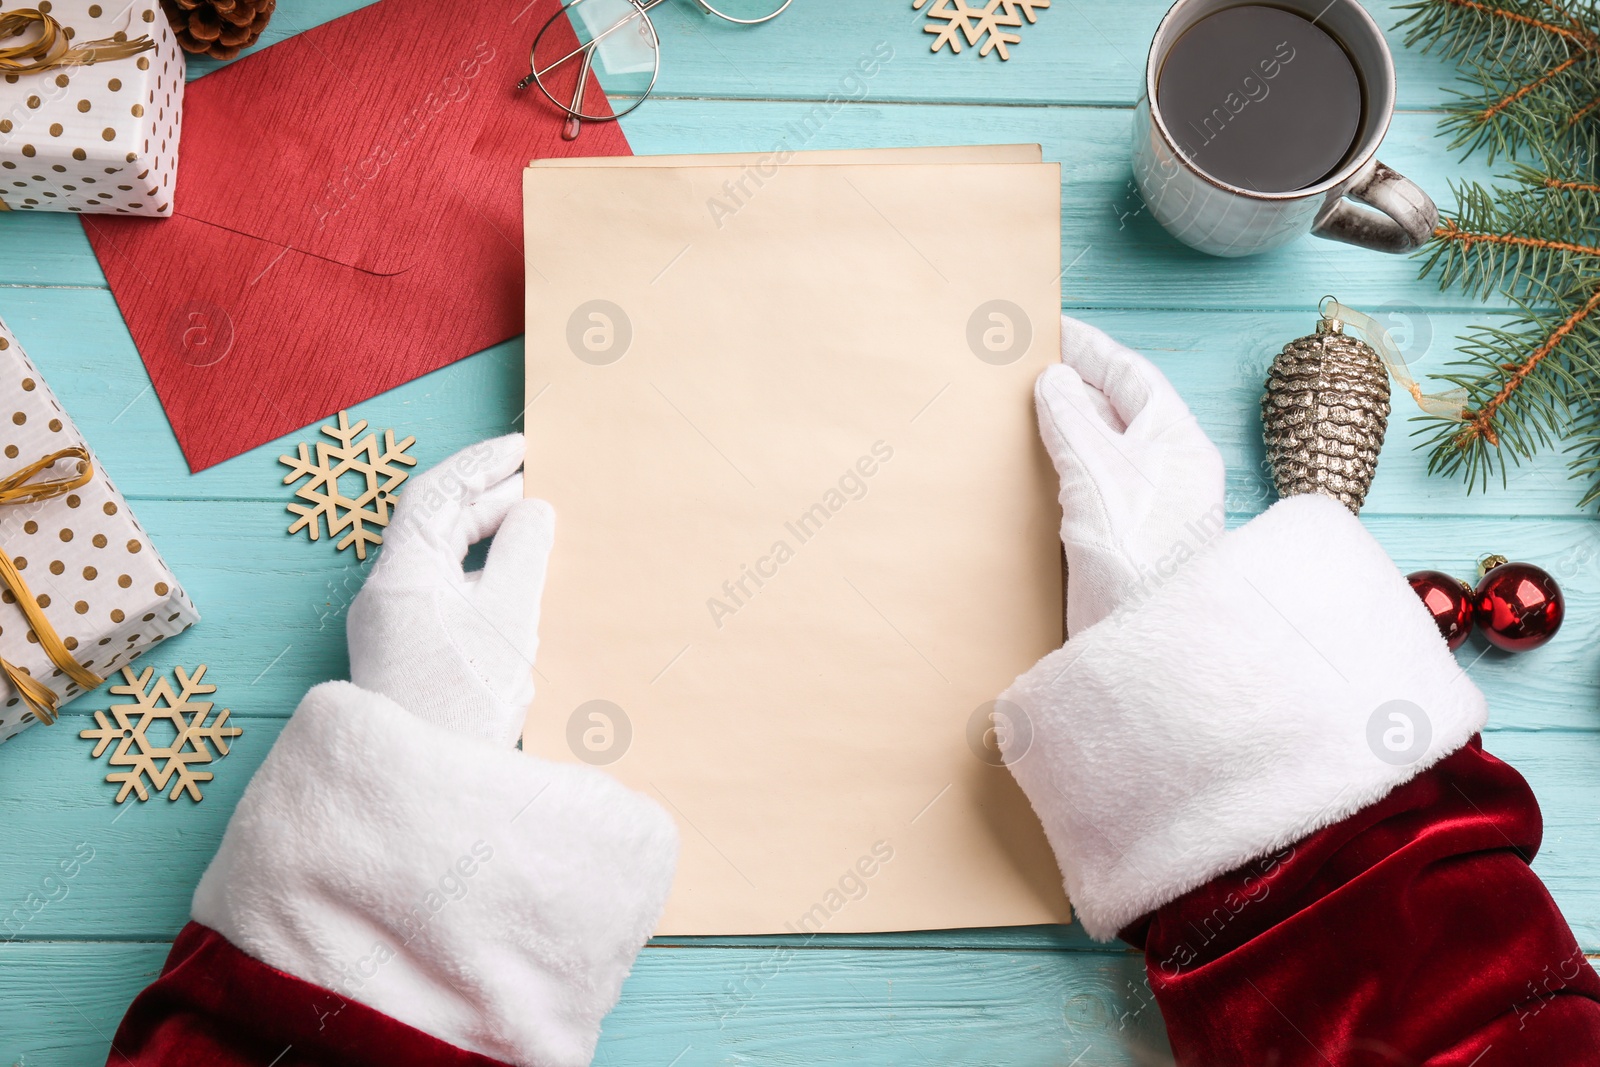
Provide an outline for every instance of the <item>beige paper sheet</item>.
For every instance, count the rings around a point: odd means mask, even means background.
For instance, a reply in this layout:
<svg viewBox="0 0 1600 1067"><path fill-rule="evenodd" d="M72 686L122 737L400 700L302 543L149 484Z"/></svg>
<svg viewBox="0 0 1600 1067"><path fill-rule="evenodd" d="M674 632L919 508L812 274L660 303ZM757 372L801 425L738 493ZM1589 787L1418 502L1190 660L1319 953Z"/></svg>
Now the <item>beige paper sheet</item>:
<svg viewBox="0 0 1600 1067"><path fill-rule="evenodd" d="M889 148L813 150L793 152L788 162L816 165L849 165L867 163L1022 163L1042 161L1042 147L1037 144L1003 144L999 145L920 146ZM593 167L641 167L731 165L745 166L775 159L775 152L759 153L695 154L595 157L550 157L531 161L529 166L536 168Z"/></svg>
<svg viewBox="0 0 1600 1067"><path fill-rule="evenodd" d="M750 166L535 168L526 171L528 491L555 504L558 531L543 608L537 691L523 742L542 757L598 763L675 815L683 843L677 878L661 934L875 931L1062 922L1070 915L1043 832L1009 773L968 741L989 722L982 706L1063 637L1055 480L1036 434L1031 382L1059 348L1059 169L1055 164L814 166L790 161L727 216L709 208ZM997 299L1017 305L1033 334L1011 363L968 340L982 305Z"/></svg>

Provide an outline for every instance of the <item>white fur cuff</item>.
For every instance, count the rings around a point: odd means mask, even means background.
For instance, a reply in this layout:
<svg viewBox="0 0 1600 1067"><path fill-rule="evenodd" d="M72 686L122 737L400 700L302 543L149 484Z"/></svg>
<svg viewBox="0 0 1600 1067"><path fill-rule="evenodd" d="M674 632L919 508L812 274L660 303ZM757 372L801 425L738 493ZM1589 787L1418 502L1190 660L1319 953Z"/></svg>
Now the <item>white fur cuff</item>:
<svg viewBox="0 0 1600 1067"><path fill-rule="evenodd" d="M1105 941L1136 918L1219 876L1363 809L1464 744L1486 721L1486 702L1449 652L1427 612L1381 547L1344 507L1318 494L1285 499L1248 524L1217 539L1162 586L1082 633L1020 677L1001 698L1018 706L1025 729L1008 730L1007 759L1047 830L1074 907L1089 935Z"/></svg>
<svg viewBox="0 0 1600 1067"><path fill-rule="evenodd" d="M553 764L452 733L423 721L383 696L337 681L310 691L249 786L194 897L193 918L264 963L331 991L328 1013L353 1000L459 1047L511 1064L580 1067L590 1063L602 1019L614 1004L634 958L658 921L672 882L677 844L674 823L657 805L592 768Z"/></svg>

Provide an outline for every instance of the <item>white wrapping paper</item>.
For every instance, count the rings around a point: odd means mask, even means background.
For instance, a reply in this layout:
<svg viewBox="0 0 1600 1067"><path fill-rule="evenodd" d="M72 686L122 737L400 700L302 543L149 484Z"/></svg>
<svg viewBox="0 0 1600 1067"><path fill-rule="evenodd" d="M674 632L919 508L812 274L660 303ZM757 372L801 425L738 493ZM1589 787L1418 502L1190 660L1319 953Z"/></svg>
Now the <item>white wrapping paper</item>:
<svg viewBox="0 0 1600 1067"><path fill-rule="evenodd" d="M0 14L35 6L59 22L77 43L124 36L131 41L147 35L156 47L133 57L58 67L40 73L0 75L0 210L34 210L167 216L172 212L185 67L184 57L157 0L53 0L0 0ZM18 45L39 35L35 29L20 38L8 38L3 44Z"/></svg>
<svg viewBox="0 0 1600 1067"><path fill-rule="evenodd" d="M0 547L10 554L48 618L79 663L102 677L111 677L149 648L198 621L198 613L120 493L95 458L93 480L71 494L34 503L0 506ZM57 451L75 446L89 447L13 336L0 321L0 478ZM52 662L37 641L10 591L0 594L0 655L42 682L66 703L83 691ZM0 675L0 743L32 725L37 719L4 677ZM68 476L71 461L61 461L41 478Z"/></svg>

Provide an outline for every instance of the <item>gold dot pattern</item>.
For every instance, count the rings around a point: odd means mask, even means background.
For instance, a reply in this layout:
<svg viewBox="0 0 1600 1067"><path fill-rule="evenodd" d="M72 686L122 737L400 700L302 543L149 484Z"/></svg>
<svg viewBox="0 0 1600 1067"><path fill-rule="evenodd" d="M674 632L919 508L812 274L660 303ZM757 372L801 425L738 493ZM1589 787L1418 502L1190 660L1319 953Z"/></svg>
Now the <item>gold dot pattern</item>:
<svg viewBox="0 0 1600 1067"><path fill-rule="evenodd" d="M157 643L186 630L199 616L134 515L101 470L90 483L62 497L0 509L0 546L11 555L64 644L89 670L108 678ZM0 395L11 400L0 412L0 478L35 458L83 442L67 414L0 320ZM46 655L9 590L0 589L0 653L57 693L63 703L82 692ZM34 723L34 717L0 677L0 743ZM66 460L46 475L65 476L78 466ZM75 90L87 79L80 69L72 74ZM1 10L13 0L0 0Z"/></svg>
<svg viewBox="0 0 1600 1067"><path fill-rule="evenodd" d="M33 76L9 75L0 82L0 144L0 196L8 209L163 216L171 215L180 131L185 61L166 18L157 10L159 0L135 0L129 5L73 5L58 14L69 38L90 39L149 35L157 44L154 52ZM0 0L0 7L32 6Z"/></svg>

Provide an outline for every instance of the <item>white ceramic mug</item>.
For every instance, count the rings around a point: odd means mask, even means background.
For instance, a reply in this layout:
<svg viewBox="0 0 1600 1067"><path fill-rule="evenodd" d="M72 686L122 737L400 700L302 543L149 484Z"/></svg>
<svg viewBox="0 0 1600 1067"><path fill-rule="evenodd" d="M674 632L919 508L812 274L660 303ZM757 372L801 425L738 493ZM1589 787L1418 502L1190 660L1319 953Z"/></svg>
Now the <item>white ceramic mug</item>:
<svg viewBox="0 0 1600 1067"><path fill-rule="evenodd" d="M1380 28L1356 0L1276 0L1270 5L1303 15L1335 37L1345 48L1361 81L1365 108L1354 151L1334 173L1311 186L1286 192L1261 192L1232 185L1206 174L1182 153L1164 122L1155 94L1160 72L1173 43L1198 21L1222 9L1242 6L1239 0L1177 0L1158 27L1148 57L1144 93L1137 106L1134 129L1134 175L1145 204L1162 226L1184 243L1214 256L1243 256L1277 248L1307 233L1387 252L1409 252L1427 241L1439 221L1433 201L1418 186L1374 158L1388 128L1395 106L1395 77L1392 57Z"/></svg>

